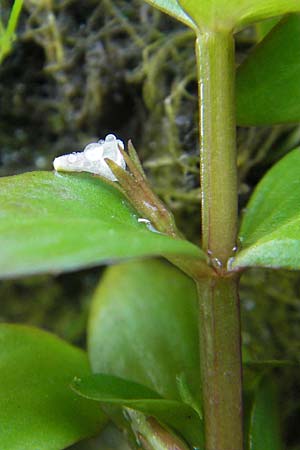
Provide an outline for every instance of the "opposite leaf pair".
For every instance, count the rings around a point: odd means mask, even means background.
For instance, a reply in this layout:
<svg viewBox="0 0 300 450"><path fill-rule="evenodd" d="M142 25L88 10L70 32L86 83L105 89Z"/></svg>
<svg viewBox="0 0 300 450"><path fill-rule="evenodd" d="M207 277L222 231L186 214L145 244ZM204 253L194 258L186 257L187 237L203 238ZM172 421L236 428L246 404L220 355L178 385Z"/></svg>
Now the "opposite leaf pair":
<svg viewBox="0 0 300 450"><path fill-rule="evenodd" d="M0 382L3 387L0 399L0 419L4 426L0 428L0 441L5 448L31 450L36 447L40 450L62 449L81 439L99 432L107 420L100 408L114 407L115 413L125 407L156 418L165 426L169 426L194 448L203 449L201 398L198 382L200 367L198 356L197 297L194 282L170 265L159 261L132 262L109 268L95 293L89 320L88 343L88 353L93 372L99 375L91 375L84 353L48 333L33 328L16 325L0 325L0 353L1 359ZM267 369L253 366L249 378L247 368L251 362L247 361L245 372L245 400L246 450L281 450L275 392L271 384L260 377ZM87 399L81 398L71 390L71 384L75 391ZM113 417L118 424L118 414L112 413ZM132 416L125 426L130 429Z"/></svg>

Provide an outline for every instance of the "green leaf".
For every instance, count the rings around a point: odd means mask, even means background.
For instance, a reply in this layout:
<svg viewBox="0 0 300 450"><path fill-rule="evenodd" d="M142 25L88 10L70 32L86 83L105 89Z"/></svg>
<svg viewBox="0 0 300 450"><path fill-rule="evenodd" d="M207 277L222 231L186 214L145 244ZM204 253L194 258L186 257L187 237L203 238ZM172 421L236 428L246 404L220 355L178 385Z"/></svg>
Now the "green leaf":
<svg viewBox="0 0 300 450"><path fill-rule="evenodd" d="M291 152L277 163L262 179L255 190L246 209L242 222L240 233L241 250L231 264L234 269L256 266L275 268L300 269L300 147Z"/></svg>
<svg viewBox="0 0 300 450"><path fill-rule="evenodd" d="M96 398L100 401L107 400L109 395L111 400L145 413L153 415L182 434L191 446L197 442L199 447L203 449L203 434L196 434L199 430L194 413L190 420L187 415L192 408L201 413L201 398L199 390L200 373L197 317L197 296L194 283L177 269L161 261L150 260L128 263L108 268L94 296L90 317L88 337L89 355L93 371L101 374L98 379L93 377L85 378L75 389L89 398ZM163 399L150 399L130 400L123 385L124 392L119 391L113 400L111 391L101 385L104 373L113 375L142 384L158 393ZM247 379L247 387L257 385L266 369L275 362L265 362L266 367L252 363L246 354L245 375ZM186 413L182 406L182 401L186 404Z"/></svg>
<svg viewBox="0 0 300 450"><path fill-rule="evenodd" d="M93 371L114 375L143 384L157 392L164 398L180 400L177 377L185 372L189 382L193 381L192 390L197 392L198 379L193 382L199 372L197 320L197 296L194 282L169 264L155 260L147 260L118 265L107 269L95 294L90 312L88 339L89 355Z"/></svg>
<svg viewBox="0 0 300 450"><path fill-rule="evenodd" d="M274 27L276 25L280 22L281 18L282 17L275 17L277 18L273 18L262 21L255 24L255 29L256 41L257 43L263 40L267 35Z"/></svg>
<svg viewBox="0 0 300 450"><path fill-rule="evenodd" d="M81 378L76 377L71 384L72 389L84 396L88 398L103 402L120 403L128 401L128 400L133 402L141 400L152 399L161 399L160 395L142 384L111 375L103 374L96 374Z"/></svg>
<svg viewBox="0 0 300 450"><path fill-rule="evenodd" d="M198 26L203 31L231 31L236 28L248 25L252 23L272 17L278 16L289 13L300 11L300 4L299 0L213 0L178 0L179 4L187 14Z"/></svg>
<svg viewBox="0 0 300 450"><path fill-rule="evenodd" d="M276 388L274 384L270 378L264 377L255 391L248 419L248 432L247 437L246 450L282 450L283 447L280 430L279 405L279 401Z"/></svg>
<svg viewBox="0 0 300 450"><path fill-rule="evenodd" d="M191 279L170 265L156 260L133 262L112 267L107 270L95 294L91 310L88 337L89 355L93 372L110 374L140 383L159 393L165 400L187 402L188 396L185 391L189 391L194 403L201 409L199 387L200 373L197 320L197 298L195 286ZM201 443L203 438L199 425L195 430L192 426L194 444ZM191 443L190 429L187 440ZM184 389L182 379L186 381ZM183 422L188 427L189 422Z"/></svg>
<svg viewBox="0 0 300 450"><path fill-rule="evenodd" d="M178 0L146 0L151 6L155 7L165 13L184 23L186 25L192 28L195 28L195 24L179 5L177 1Z"/></svg>
<svg viewBox="0 0 300 450"><path fill-rule="evenodd" d="M202 439L199 441L197 430L201 429L202 424L198 415L190 406L181 402L163 399L155 392L140 384L114 376L102 374L98 374L74 380L72 388L83 397L101 402L107 404L116 404L122 407L126 407L140 411L148 416L152 416L169 426L175 429L185 436L187 436L196 444L202 443Z"/></svg>
<svg viewBox="0 0 300 450"><path fill-rule="evenodd" d="M81 439L97 432L106 421L96 403L78 398L69 387L74 375L85 376L89 374L87 359L84 353L50 334L33 328L16 325L0 324L0 382L1 386L0 403L0 436L1 448L12 450L57 450L62 449Z"/></svg>
<svg viewBox="0 0 300 450"><path fill-rule="evenodd" d="M23 5L23 0L14 0L10 13L8 23L5 29L4 26L0 18L0 64L2 63L4 58L9 54L12 48L12 45L15 39L15 33L19 18Z"/></svg>
<svg viewBox="0 0 300 450"><path fill-rule="evenodd" d="M252 126L294 122L300 121L300 14L294 14L282 20L265 38L261 43L257 45L237 71L236 87L237 93L237 120L240 125Z"/></svg>
<svg viewBox="0 0 300 450"><path fill-rule="evenodd" d="M204 258L204 252L185 240L176 240L164 235L148 230L145 224L138 222L137 214L119 192L95 177L84 174L61 175L50 172L33 172L11 177L0 178L0 273L2 278L39 273L65 271L115 261L122 258L137 257L152 255L172 255L183 254Z"/></svg>

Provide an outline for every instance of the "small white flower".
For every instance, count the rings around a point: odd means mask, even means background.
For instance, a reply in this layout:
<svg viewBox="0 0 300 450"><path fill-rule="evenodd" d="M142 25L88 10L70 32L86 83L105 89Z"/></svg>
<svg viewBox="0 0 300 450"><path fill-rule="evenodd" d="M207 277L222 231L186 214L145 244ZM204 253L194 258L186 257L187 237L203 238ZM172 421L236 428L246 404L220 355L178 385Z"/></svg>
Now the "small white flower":
<svg viewBox="0 0 300 450"><path fill-rule="evenodd" d="M86 146L82 152L75 152L55 158L53 162L54 169L57 171L72 172L87 172L102 176L112 181L118 181L106 163L104 158L109 158L125 170L126 165L123 157L118 147L121 146L124 150L124 145L122 141L112 134L106 136L105 140L100 140L96 143L91 143Z"/></svg>

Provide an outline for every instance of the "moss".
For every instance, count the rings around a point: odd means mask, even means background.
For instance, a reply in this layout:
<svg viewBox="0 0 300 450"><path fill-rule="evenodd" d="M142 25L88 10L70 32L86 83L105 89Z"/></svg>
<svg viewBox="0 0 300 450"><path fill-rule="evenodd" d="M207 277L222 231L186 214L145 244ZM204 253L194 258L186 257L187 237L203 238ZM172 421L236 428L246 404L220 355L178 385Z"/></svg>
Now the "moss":
<svg viewBox="0 0 300 450"><path fill-rule="evenodd" d="M174 211L179 225L190 239L197 241L200 217L199 204L200 195L197 126L197 89L195 78L193 34L187 29L162 15L139 0L85 0L25 0L19 26L18 38L13 50L0 67L0 142L1 176L36 169L51 169L51 160L57 155L80 149L88 142L111 131L124 139L132 138L151 180L157 191ZM78 344L83 344L89 296L97 283L99 270L92 270L56 277L45 277L2 283L0 290L2 304L0 320L29 323L47 328ZM252 271L243 277L241 292L245 343L260 357L270 357L296 360L299 356L299 274L291 272ZM285 127L240 129L238 133L240 188L240 206L244 206L259 178L279 157L300 142L300 127ZM300 415L299 402L293 395L300 387L293 370L279 371L278 380L282 392L288 399L284 411L286 435L290 450L299 448L300 437L295 424ZM247 31L237 38L238 57L240 60L253 44L252 35ZM8 0L1 4L4 18L8 16Z"/></svg>

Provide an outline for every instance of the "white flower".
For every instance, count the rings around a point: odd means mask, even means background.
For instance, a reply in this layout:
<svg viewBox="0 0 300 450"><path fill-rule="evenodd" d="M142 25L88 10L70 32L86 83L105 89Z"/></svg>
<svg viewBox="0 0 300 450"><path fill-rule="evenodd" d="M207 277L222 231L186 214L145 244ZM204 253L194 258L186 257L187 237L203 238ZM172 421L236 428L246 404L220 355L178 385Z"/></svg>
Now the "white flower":
<svg viewBox="0 0 300 450"><path fill-rule="evenodd" d="M105 140L100 140L96 143L91 143L86 146L82 152L75 152L55 158L53 162L54 169L57 171L72 172L89 172L98 175L100 175L112 181L118 181L106 163L104 159L109 158L125 170L126 165L123 157L118 147L121 146L124 150L124 145L122 141L112 134L106 136Z"/></svg>

